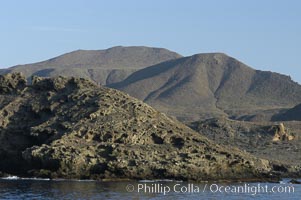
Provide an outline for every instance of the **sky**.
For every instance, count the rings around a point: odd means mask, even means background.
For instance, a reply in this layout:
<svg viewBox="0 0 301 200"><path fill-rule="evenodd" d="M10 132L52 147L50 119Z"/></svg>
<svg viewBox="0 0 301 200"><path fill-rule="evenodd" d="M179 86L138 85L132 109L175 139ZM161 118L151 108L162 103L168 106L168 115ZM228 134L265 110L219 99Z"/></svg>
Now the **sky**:
<svg viewBox="0 0 301 200"><path fill-rule="evenodd" d="M0 0L0 69L20 64L32 63L48 59L72 51L80 49L105 49L114 46L140 46L163 47L187 56L199 53L214 52L222 52L236 58L255 69L272 71L290 75L294 81L301 83L301 1L297 0L183 0L54 0L28 0L24 1L16 0Z"/></svg>

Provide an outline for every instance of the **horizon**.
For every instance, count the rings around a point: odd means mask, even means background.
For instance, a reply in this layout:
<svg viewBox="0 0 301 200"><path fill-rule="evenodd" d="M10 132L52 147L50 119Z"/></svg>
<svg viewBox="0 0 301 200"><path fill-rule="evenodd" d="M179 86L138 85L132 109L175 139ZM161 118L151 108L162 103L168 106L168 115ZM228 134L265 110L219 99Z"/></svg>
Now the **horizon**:
<svg viewBox="0 0 301 200"><path fill-rule="evenodd" d="M176 52L184 56L189 56L201 53L221 52L237 59L251 67L258 70L271 71L291 76L294 81L301 83L301 68L299 60L301 50L300 27L301 15L299 9L301 2L294 0L288 2L270 1L272 0L263 1L241 2L237 0L233 0L225 2L213 1L200 1L192 0L183 2L177 1L162 1L142 2L135 0L125 2L116 0L111 2L107 2L91 0L61 1L41 2L34 0L20 2L12 0L4 2L0 9L0 17L3 19L0 24L3 29L0 34L0 41L2 45L0 52L0 68L6 68L18 65L40 62L67 53L80 49L87 50L100 50L118 46L143 46L163 48Z"/></svg>

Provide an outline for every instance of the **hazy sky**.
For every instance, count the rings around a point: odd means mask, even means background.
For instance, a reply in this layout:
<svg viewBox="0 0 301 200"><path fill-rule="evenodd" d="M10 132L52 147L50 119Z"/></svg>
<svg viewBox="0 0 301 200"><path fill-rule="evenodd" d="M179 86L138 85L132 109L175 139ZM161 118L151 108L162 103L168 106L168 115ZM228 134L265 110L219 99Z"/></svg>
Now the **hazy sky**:
<svg viewBox="0 0 301 200"><path fill-rule="evenodd" d="M258 69L274 71L290 75L296 81L301 82L301 16L301 0L283 0L210 0L206 1L198 0L118 0L25 0L0 0L0 68L40 61L71 51L79 49L103 49L118 45L129 46L135 45L161 47L167 48L183 55L190 55L205 52L223 52L240 60L252 67Z"/></svg>

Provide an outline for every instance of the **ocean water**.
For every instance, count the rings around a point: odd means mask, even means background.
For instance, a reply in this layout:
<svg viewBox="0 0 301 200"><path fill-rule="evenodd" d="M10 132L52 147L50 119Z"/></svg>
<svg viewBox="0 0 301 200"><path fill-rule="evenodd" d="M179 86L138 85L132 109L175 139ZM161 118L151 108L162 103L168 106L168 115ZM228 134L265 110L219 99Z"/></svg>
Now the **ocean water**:
<svg viewBox="0 0 301 200"><path fill-rule="evenodd" d="M170 200L181 199L185 200L194 199L206 199L219 200L223 199L230 200L235 199L239 200L260 199L268 200L275 199L279 200L284 199L288 200L290 199L301 200L301 185L295 184L287 184L288 180L284 180L280 183L197 183L179 182L166 180L148 181L134 181L112 182L87 181L75 180L59 180L37 179L23 179L15 177L10 177L5 179L0 179L0 199L14 199L12 200L25 199L47 199L51 200L64 199L116 199L120 200L127 199L172 199Z"/></svg>

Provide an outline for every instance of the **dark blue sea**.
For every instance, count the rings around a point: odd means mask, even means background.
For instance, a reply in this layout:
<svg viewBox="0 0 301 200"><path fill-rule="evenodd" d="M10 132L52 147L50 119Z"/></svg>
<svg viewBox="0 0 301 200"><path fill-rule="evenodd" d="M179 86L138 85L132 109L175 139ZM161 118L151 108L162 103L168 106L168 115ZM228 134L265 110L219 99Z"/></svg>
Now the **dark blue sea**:
<svg viewBox="0 0 301 200"><path fill-rule="evenodd" d="M288 200L292 199L297 200L301 200L301 185L288 183L289 179L285 179L279 183L205 183L193 183L167 180L145 181L99 182L101 181L78 180L59 180L37 179L24 179L16 177L9 177L4 179L0 179L0 199L24 200L41 199L57 200L60 199L115 199L121 200L126 199L168 199L172 200L179 199L187 200L192 199L232 200L257 199L270 200L274 199L281 200L283 199Z"/></svg>

